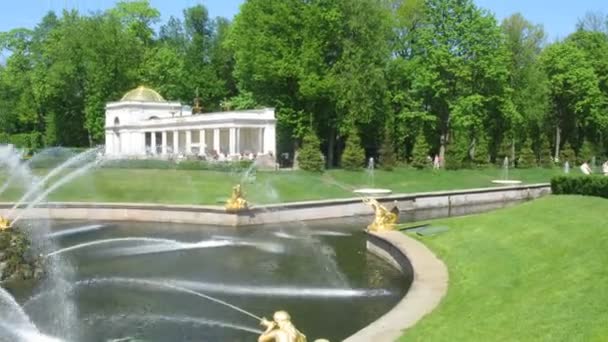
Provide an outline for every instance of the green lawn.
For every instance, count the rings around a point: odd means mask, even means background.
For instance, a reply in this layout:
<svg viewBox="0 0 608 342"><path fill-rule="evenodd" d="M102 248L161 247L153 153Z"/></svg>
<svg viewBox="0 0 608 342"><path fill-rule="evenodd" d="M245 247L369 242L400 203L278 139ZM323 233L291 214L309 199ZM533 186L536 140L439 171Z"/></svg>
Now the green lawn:
<svg viewBox="0 0 608 342"><path fill-rule="evenodd" d="M243 183L247 198L254 203L273 203L320 199L353 197L352 190L361 187L378 187L389 188L395 193L405 193L493 186L491 180L500 178L501 171L494 168L482 170L434 171L428 170L399 169L392 172L376 171L373 183L367 172L352 172L341 170L331 170L321 175L300 171L258 172L254 183ZM205 171L129 169L98 169L71 182L51 194L48 199L55 201L147 202L152 203L195 204L215 204L229 196L232 186L240 181L241 175L223 172ZM559 174L560 170L533 169L529 170L513 170L510 175L527 183L548 182L553 175ZM0 201L16 200L23 191L12 186L8 191L0 196ZM37 171L39 175L45 172Z"/></svg>
<svg viewBox="0 0 608 342"><path fill-rule="evenodd" d="M551 196L518 206L481 215L440 220L433 223L449 226L448 232L436 236L420 238L447 264L450 277L448 293L438 308L403 335L402 341L605 341L608 334L608 224L608 200L588 197L566 196Z"/></svg>

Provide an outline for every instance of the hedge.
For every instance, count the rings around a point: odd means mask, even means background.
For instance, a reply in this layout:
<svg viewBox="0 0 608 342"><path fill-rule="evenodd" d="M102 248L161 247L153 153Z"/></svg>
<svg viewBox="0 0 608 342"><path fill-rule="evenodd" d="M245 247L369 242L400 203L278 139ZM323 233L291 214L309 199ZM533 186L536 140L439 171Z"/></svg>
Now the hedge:
<svg viewBox="0 0 608 342"><path fill-rule="evenodd" d="M608 177L597 175L592 175L588 176L558 176L551 179L551 187L553 194L561 195L572 194L608 198Z"/></svg>

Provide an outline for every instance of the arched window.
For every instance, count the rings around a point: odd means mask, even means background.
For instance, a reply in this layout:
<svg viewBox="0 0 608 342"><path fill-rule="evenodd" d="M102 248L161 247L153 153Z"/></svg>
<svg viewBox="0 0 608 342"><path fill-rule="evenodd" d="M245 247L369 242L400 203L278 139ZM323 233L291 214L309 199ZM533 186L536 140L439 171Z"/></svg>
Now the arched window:
<svg viewBox="0 0 608 342"><path fill-rule="evenodd" d="M114 125L116 126L120 125L120 121L118 117L115 117L114 121Z"/></svg>

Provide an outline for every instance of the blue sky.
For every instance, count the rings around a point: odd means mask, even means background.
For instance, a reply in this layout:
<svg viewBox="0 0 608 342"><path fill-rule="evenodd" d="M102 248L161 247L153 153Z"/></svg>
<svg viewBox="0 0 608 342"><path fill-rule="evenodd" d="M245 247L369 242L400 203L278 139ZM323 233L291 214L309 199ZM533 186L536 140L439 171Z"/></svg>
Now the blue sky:
<svg viewBox="0 0 608 342"><path fill-rule="evenodd" d="M535 23L543 24L551 40L563 38L573 31L578 17L582 17L586 11L600 11L608 14L608 0L474 0L478 5L491 11L501 20L515 12L520 12L528 19ZM5 31L17 27L34 27L45 13L50 10L60 11L64 8L75 8L83 12L103 10L113 6L116 0L0 0L0 31ZM233 17L243 0L151 0L152 5L161 11L164 21L171 15L181 16L182 9L200 3L204 4L210 11L211 16Z"/></svg>

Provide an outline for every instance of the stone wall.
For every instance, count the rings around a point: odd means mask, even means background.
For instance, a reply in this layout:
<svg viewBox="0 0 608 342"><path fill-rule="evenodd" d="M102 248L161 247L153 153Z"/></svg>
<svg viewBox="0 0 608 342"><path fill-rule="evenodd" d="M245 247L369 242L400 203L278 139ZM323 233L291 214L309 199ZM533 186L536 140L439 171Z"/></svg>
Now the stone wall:
<svg viewBox="0 0 608 342"><path fill-rule="evenodd" d="M114 203L49 203L26 212L26 218L41 218L87 220L103 220L186 223L234 226L245 226L276 223L362 216L372 216L372 210L362 202L360 198L343 199L288 203L253 207L251 210L237 214L227 214L221 206L156 205L152 204ZM388 206L397 206L406 220L416 220L481 212L540 197L550 193L550 184L535 184L510 187L475 189L386 196L377 199ZM13 203L0 203L0 215L6 215Z"/></svg>

